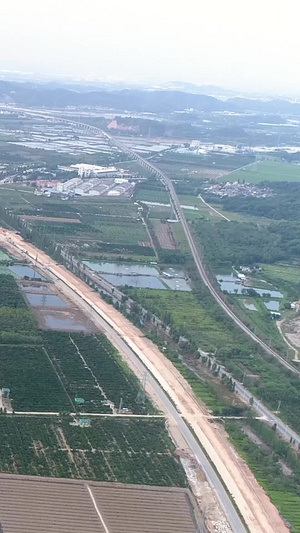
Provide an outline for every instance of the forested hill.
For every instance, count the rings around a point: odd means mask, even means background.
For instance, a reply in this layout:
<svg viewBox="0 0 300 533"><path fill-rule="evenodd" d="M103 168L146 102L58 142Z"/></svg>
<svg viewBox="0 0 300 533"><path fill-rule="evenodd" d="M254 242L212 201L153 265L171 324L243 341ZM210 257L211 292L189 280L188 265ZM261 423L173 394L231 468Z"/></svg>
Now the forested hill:
<svg viewBox="0 0 300 533"><path fill-rule="evenodd" d="M110 91L102 90L82 93L63 88L51 88L41 85L29 83L16 83L0 81L0 101L10 103L8 102L29 106L64 107L69 105L78 106L96 106L124 110L124 109L145 112L170 112L176 110L184 110L190 108L200 111L223 111L229 107L225 103L211 96L190 94L178 91L152 91L128 89Z"/></svg>
<svg viewBox="0 0 300 533"><path fill-rule="evenodd" d="M300 104L294 103L284 100L274 100L266 101L243 98L232 98L225 101L205 94L195 94L178 90L149 90L137 89L107 90L94 90L82 91L72 90L67 86L52 84L39 84L31 82L22 83L0 80L0 102L11 103L28 106L64 107L69 105L74 106L96 106L119 110L129 110L143 112L162 112L182 111L189 109L208 112L219 111L252 111L270 114L283 113L294 115L300 115Z"/></svg>

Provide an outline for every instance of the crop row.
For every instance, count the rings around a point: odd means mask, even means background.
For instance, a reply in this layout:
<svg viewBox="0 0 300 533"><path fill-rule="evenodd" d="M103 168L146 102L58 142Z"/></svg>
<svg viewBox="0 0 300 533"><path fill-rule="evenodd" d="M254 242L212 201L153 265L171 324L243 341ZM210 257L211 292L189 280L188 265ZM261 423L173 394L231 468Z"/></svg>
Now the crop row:
<svg viewBox="0 0 300 533"><path fill-rule="evenodd" d="M42 347L28 346L21 345L17 346L0 345L0 387L7 387L11 389L12 407L17 411L53 411L70 410L71 406L67 396L64 391Z"/></svg>
<svg viewBox="0 0 300 533"><path fill-rule="evenodd" d="M80 333L61 333L48 331L43 334L47 352L53 361L60 376L63 380L68 393L73 396L82 396L86 402L80 407L81 411L92 412L110 412L110 408L103 403L105 399L97 385L98 384L108 400L118 407L122 397L123 406L136 413L153 410L150 402L146 397L145 404L137 403L136 399L140 388L140 384L134 375L122 361L119 355L104 335L93 336Z"/></svg>
<svg viewBox="0 0 300 533"><path fill-rule="evenodd" d="M132 419L114 421L109 419L93 422L90 428L71 427L69 419L60 420L56 419L10 416L1 416L0 421L0 470L4 472L33 475L96 479L103 481L114 481L145 484L184 486L186 482L182 468L174 455L171 443L161 420L152 420L140 421ZM140 441L141 435L145 436L143 445Z"/></svg>
<svg viewBox="0 0 300 533"><path fill-rule="evenodd" d="M105 397L98 386L94 376L82 359L70 335L71 334L52 331L46 331L43 335L46 352L51 360L71 399L75 409L75 397L84 398L84 404L78 404L78 408L82 412L112 413L110 407L107 405Z"/></svg>

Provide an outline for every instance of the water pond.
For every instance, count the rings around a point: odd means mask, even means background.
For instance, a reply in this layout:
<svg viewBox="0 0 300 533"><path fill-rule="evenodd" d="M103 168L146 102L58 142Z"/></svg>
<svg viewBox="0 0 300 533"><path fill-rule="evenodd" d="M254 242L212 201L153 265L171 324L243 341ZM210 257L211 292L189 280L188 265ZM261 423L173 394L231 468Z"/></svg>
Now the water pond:
<svg viewBox="0 0 300 533"><path fill-rule="evenodd" d="M151 266L146 265L132 264L121 263L99 262L95 262L83 261L88 267L97 272L112 274L125 275L135 275L154 276L158 277L159 273L157 269Z"/></svg>
<svg viewBox="0 0 300 533"><path fill-rule="evenodd" d="M53 329L65 331L79 331L87 333L89 332L88 328L82 323L77 321L75 318L69 318L56 316L52 314L48 314L44 313L43 316L44 321L44 325L49 329Z"/></svg>
<svg viewBox="0 0 300 533"><path fill-rule="evenodd" d="M107 274L100 274L104 279L113 285L118 286L124 286L126 285L132 287L144 288L159 289L166 289L167 287L162 283L158 277L150 276L127 275Z"/></svg>
<svg viewBox="0 0 300 533"><path fill-rule="evenodd" d="M191 291L191 288L189 284L185 279L181 278L173 278L165 279L164 277L164 283L172 290L187 291Z"/></svg>
<svg viewBox="0 0 300 533"><path fill-rule="evenodd" d="M279 312L280 305L278 301L272 300L271 301L265 302L264 303L264 304L268 310L272 311Z"/></svg>
<svg viewBox="0 0 300 533"><path fill-rule="evenodd" d="M252 289L261 296L266 295L275 298L281 298L284 296L279 291L267 289L258 288L250 286L243 285L235 275L231 274L232 275L216 275L217 279L222 291L226 291L231 294L245 294L245 290Z"/></svg>
<svg viewBox="0 0 300 533"><path fill-rule="evenodd" d="M59 296L52 294L27 293L26 294L26 298L28 299L30 306L47 307L66 307L67 305Z"/></svg>
<svg viewBox="0 0 300 533"><path fill-rule="evenodd" d="M185 278L185 274L182 270L174 268L166 268L161 274L158 269L152 266L136 264L103 262L95 262L83 261L87 266L101 275L101 277L113 285L121 287L126 285L132 287L158 289L167 289L185 291L190 291L191 287Z"/></svg>
<svg viewBox="0 0 300 533"><path fill-rule="evenodd" d="M32 268L26 265L15 264L8 267L11 272L15 274L18 278L22 278L26 277L36 279L40 279L44 280L45 278L35 270Z"/></svg>

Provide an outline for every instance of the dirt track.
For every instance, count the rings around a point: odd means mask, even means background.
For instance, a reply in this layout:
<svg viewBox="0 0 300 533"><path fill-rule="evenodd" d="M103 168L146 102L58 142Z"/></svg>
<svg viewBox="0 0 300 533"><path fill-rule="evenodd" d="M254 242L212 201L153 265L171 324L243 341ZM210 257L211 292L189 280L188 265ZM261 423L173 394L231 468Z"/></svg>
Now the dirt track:
<svg viewBox="0 0 300 533"><path fill-rule="evenodd" d="M64 282L80 296L105 319L136 353L159 382L162 387L170 396L183 416L193 429L202 445L219 472L229 491L232 495L251 532L256 533L284 533L289 531L285 525L278 512L262 489L245 463L237 455L231 446L218 430L208 421L191 388L175 367L164 356L152 342L144 337L141 332L122 315L111 306L105 303L93 290L63 267L57 264L48 256L32 245L25 242L19 235L0 229L0 239L9 246L9 241L18 248L24 250L34 261L38 255L37 261Z"/></svg>

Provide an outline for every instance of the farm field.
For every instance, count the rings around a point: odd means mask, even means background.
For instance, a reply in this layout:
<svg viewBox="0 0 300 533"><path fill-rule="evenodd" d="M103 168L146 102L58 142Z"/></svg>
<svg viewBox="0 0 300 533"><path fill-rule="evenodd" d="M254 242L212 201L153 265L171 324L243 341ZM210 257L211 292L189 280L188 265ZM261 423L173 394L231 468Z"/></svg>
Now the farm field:
<svg viewBox="0 0 300 533"><path fill-rule="evenodd" d="M94 241L102 242L110 244L137 245L141 242L149 242L149 237L145 227L142 223L135 220L116 220L104 221L100 219L91 224L78 223L74 224L70 224L55 222L43 222L35 219L31 225L41 230L45 234L51 235L51 237L63 243L72 242L75 240Z"/></svg>
<svg viewBox="0 0 300 533"><path fill-rule="evenodd" d="M74 397L80 397L84 399L84 403L79 405L78 409L82 412L112 413L116 411L122 398L123 408L127 408L134 413L154 412L154 408L147 398L144 404L139 404L136 400L140 387L139 381L123 362L117 352L103 334L95 336L78 333L69 334L62 332L45 331L43 335L46 351L59 377L62 381L65 389L74 402Z"/></svg>
<svg viewBox="0 0 300 533"><path fill-rule="evenodd" d="M13 411L74 411L101 413L111 413L116 411L122 398L123 407L135 413L156 412L147 397L144 404L139 404L136 400L140 387L139 381L123 362L118 354L103 334L97 335L86 335L82 333L73 333L39 330L33 312L27 306L22 292L13 276L1 274L0 279L0 387L9 387ZM83 398L81 405L76 405L75 398Z"/></svg>
<svg viewBox="0 0 300 533"><path fill-rule="evenodd" d="M254 156L247 156L239 154L231 154L231 155L219 153L202 154L190 153L167 152L157 159L157 166L176 177L176 179L184 179L191 177L197 178L196 169L205 179L210 178L214 179L222 173L225 173L252 162ZM211 170L212 174L208 172Z"/></svg>
<svg viewBox="0 0 300 533"><path fill-rule="evenodd" d="M0 300L3 305L0 309L0 356L0 387L9 389L10 407L6 401L7 412L0 417L0 471L9 473L72 478L166 486L186 486L185 475L167 432L164 418L130 418L130 414L158 413L146 395L140 401L137 396L141 390L140 382L123 361L120 356L103 334L96 335L38 330L33 314L27 307L20 288L13 276L1 275L0 280ZM90 413L105 415L101 417L79 418ZM106 418L105 414L114 414L114 418ZM70 416L71 412L79 414Z"/></svg>
<svg viewBox="0 0 300 533"><path fill-rule="evenodd" d="M131 289L127 288L126 293L147 309L154 313L172 327L180 334L184 334L192 341L203 350L214 352L216 348L220 348L223 346L234 346L236 341L232 340L232 333L215 318L208 313L206 306L201 304L193 293L183 292L157 290L153 289Z"/></svg>
<svg viewBox="0 0 300 533"><path fill-rule="evenodd" d="M72 406L60 383L42 346L37 347L20 345L21 346L0 346L0 366L1 370L0 379L0 387L9 387L11 394L12 408L17 411L55 411L72 410Z"/></svg>
<svg viewBox="0 0 300 533"><path fill-rule="evenodd" d="M4 474L0 474L1 499L0 504L1 523L5 533L13 533L18 527L18 533L39 533L49 531L50 521L48 517L52 517L55 527L55 531L61 533L98 533L103 530L99 525L98 509L105 518L105 522L110 533L139 533L143 531L150 533L162 532L167 533L194 533L199 532L197 510L189 489L173 487L157 487L88 481L46 478L42 478ZM96 511L91 498L92 494L98 507ZM55 516L52 515L55 508Z"/></svg>
<svg viewBox="0 0 300 533"><path fill-rule="evenodd" d="M215 384L202 378L200 378L190 369L181 362L174 362L176 367L191 386L193 390L196 395L214 415L222 414L224 409L228 408L231 404L225 399L224 394L224 390L220 390L221 386L216 389ZM201 369L199 373L201 374Z"/></svg>
<svg viewBox="0 0 300 533"><path fill-rule="evenodd" d="M169 196L167 192L168 191L163 190L149 189L145 188L141 188L136 191L135 196L135 200L154 202L165 203L169 203Z"/></svg>
<svg viewBox="0 0 300 533"><path fill-rule="evenodd" d="M292 163L284 163L280 161L273 161L265 160L263 161L259 161L243 169L237 170L221 178L222 181L237 181L239 180L251 183L259 183L263 181L300 181L300 166Z"/></svg>
<svg viewBox="0 0 300 533"><path fill-rule="evenodd" d="M177 246L176 243L175 237L174 237L171 224L160 222L162 221L154 219L153 218L152 223L154 227L155 234L162 249L175 250Z"/></svg>
<svg viewBox="0 0 300 533"><path fill-rule="evenodd" d="M104 335L93 336L80 333L69 333L53 331L44 331L41 335L42 346L26 346L25 344L16 346L0 345L0 386L10 388L12 407L15 411L54 412L66 411L71 412L109 413L116 412L122 399L122 407L134 413L146 413L155 411L149 400L145 398L145 403L138 403L136 399L140 388L139 382L127 367ZM79 398L81 402L77 404L75 398Z"/></svg>
<svg viewBox="0 0 300 533"><path fill-rule="evenodd" d="M298 284L299 282L300 265L289 263L276 263L271 265L264 263L259 264L264 271L260 274L275 284L282 283L287 283Z"/></svg>
<svg viewBox="0 0 300 533"><path fill-rule="evenodd" d="M159 419L138 420L134 419L92 419L90 427L72 426L72 417L24 417L8 415L0 419L1 440L0 445L0 472L20 474L87 479L166 486L186 486L186 480L182 469L174 454L174 447L166 431L164 421Z"/></svg>
<svg viewBox="0 0 300 533"><path fill-rule="evenodd" d="M28 309L21 291L18 286L14 277L9 273L0 273L0 344L5 344L30 345L41 344L41 338L38 330L36 321L32 312Z"/></svg>
<svg viewBox="0 0 300 533"><path fill-rule="evenodd" d="M300 405L297 384L293 378L283 372L280 363L270 360L258 351L256 347L247 342L241 333L228 326L228 322L219 309L203 291L198 293L198 298L193 293L180 293L167 291L140 289L126 289L126 293L145 308L159 317L165 324L170 326L171 336L176 343L181 335L190 341L190 345L183 351L183 358L185 351L195 354L198 348L216 355L219 364L224 364L226 368L234 377L240 381L244 378L247 388L252 391L255 396L260 398L271 410L276 410L279 401L284 397L281 407L281 418L287 422L295 431L299 431L299 421ZM284 355L287 355L287 348L284 343ZM285 390L289 390L288 396ZM270 342L270 335L267 340Z"/></svg>
<svg viewBox="0 0 300 533"><path fill-rule="evenodd" d="M125 258L138 257L146 258L155 257L146 228L142 221L137 207L132 200L123 200L74 198L66 203L61 201L33 195L33 189L19 190L15 187L9 188L2 187L0 198L0 216L10 225L18 229L17 215L26 221L28 235L32 231L38 245L44 248L54 241L62 246L69 245L73 247L73 252L87 258L93 255L111 254ZM7 208L11 214L8 216Z"/></svg>

